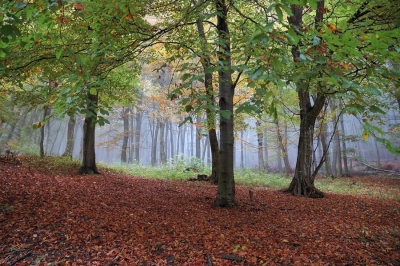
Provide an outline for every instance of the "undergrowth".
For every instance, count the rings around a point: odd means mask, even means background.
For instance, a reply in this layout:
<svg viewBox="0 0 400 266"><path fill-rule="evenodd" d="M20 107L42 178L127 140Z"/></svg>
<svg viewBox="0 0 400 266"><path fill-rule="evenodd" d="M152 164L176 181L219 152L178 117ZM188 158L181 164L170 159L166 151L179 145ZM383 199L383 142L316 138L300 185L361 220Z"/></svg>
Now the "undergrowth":
<svg viewBox="0 0 400 266"><path fill-rule="evenodd" d="M200 161L196 160L183 161L177 159L168 163L168 165L154 167L135 164L99 164L100 168L112 170L136 176L168 180L186 180L191 177L197 177L198 174L210 174L211 169L204 166ZM394 199L400 202L400 186L389 188L357 181L355 181L350 178L339 178L335 179L329 178L317 178L315 182L316 187L324 192L328 192L340 194L348 194L368 196L376 198L387 199ZM235 169L235 183L239 185L254 187L266 187L279 190L287 188L291 182L291 178L281 174L271 173L264 171L260 171L253 169ZM22 160L36 170L43 171L57 175L64 175L68 173L77 173L81 163L68 157L47 157L41 158L37 156L28 156Z"/></svg>

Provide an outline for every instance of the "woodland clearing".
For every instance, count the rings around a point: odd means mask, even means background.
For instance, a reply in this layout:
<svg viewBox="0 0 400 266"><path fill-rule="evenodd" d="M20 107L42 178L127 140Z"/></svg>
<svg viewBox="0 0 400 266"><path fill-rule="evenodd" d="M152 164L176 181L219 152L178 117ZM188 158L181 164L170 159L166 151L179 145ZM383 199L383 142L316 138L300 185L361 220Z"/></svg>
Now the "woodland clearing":
<svg viewBox="0 0 400 266"><path fill-rule="evenodd" d="M400 265L400 200L373 197L327 193L326 198L316 199L297 197L267 188L253 187L254 197L250 200L249 187L237 186L236 195L238 206L230 208L211 208L216 194L216 187L206 182L196 182L149 179L123 174L103 168L100 175L89 176L76 174L78 166L52 167L48 165L33 165L28 160L21 165L0 162L0 265L207 265ZM400 179L360 177L351 179L357 182L368 182L382 191L400 187Z"/></svg>

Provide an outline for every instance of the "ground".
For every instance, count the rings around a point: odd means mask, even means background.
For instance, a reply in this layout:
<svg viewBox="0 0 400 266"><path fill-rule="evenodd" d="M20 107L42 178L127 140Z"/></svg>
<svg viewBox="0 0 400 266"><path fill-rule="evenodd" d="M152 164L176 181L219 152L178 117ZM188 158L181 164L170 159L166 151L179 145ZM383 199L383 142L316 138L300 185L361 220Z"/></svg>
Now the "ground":
<svg viewBox="0 0 400 266"><path fill-rule="evenodd" d="M206 265L400 265L400 202L395 200L327 193L326 198L320 199L299 198L274 190L263 188L252 188L254 195L250 202L249 188L237 186L238 207L224 209L211 207L216 194L216 187L205 182L173 181L140 178L101 169L102 175L84 176L75 174L77 169L44 170L27 164L19 165L0 162L0 265ZM400 187L400 179L383 178L373 179L364 177L353 180L357 182L369 182L382 188Z"/></svg>

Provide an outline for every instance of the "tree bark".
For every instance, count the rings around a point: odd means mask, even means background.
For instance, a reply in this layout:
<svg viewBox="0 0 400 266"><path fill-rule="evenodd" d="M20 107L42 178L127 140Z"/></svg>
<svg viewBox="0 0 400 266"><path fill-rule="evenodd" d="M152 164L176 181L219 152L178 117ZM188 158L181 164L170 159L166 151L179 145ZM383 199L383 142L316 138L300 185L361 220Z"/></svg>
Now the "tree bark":
<svg viewBox="0 0 400 266"><path fill-rule="evenodd" d="M122 115L123 125L123 139L121 151L121 162L126 163L127 163L127 157L128 145L129 135L130 137L129 123L130 111L129 107L123 107L121 117Z"/></svg>
<svg viewBox="0 0 400 266"><path fill-rule="evenodd" d="M268 133L267 129L264 129L264 137L263 141L264 149L264 169L265 169L269 171L270 169L269 163L269 159L268 142L268 138L267 133Z"/></svg>
<svg viewBox="0 0 400 266"><path fill-rule="evenodd" d="M325 175L328 176L332 176L332 171L330 159L329 146L327 142L327 125L325 121L322 121L320 124L320 139L322 147L322 156L324 156L325 171Z"/></svg>
<svg viewBox="0 0 400 266"><path fill-rule="evenodd" d="M66 148L63 154L63 156L67 156L72 158L73 151L74 145L74 137L76 120L74 115L73 115L69 117L69 120L67 130L67 143Z"/></svg>
<svg viewBox="0 0 400 266"><path fill-rule="evenodd" d="M287 145L285 143L288 141L284 141L280 130L279 120L277 119L275 122L276 126L276 130L279 148L281 151L281 155L283 159L285 168L286 175L290 176L291 169L288 157L287 149Z"/></svg>
<svg viewBox="0 0 400 266"><path fill-rule="evenodd" d="M99 174L96 164L95 145L95 131L97 116L97 112L96 112L98 101L98 95L93 95L89 93L87 94L88 100L87 113L85 117L83 128L83 136L82 159L82 165L79 171L80 174Z"/></svg>
<svg viewBox="0 0 400 266"><path fill-rule="evenodd" d="M222 65L222 69L218 71L220 96L219 103L221 115L220 118L220 160L221 174L218 181L218 187L216 199L214 201L214 206L219 207L228 207L236 205L235 195L234 164L233 160L234 156L234 131L233 106L234 86L232 80L231 56L230 37L228 25L228 6L225 0L215 0L215 2L217 13L217 26L219 45L218 58Z"/></svg>
<svg viewBox="0 0 400 266"><path fill-rule="evenodd" d="M298 144L298 153L295 172L294 176L287 191L297 196L316 197L322 197L325 195L315 187L314 183L316 172L312 173L312 164L314 128L317 117L322 109L326 99L326 95L318 93L314 100L312 105L310 94L308 88L309 84L309 80L299 80L296 84L300 110L300 134ZM294 26L300 31L302 30L302 25L303 7L295 5L291 5L291 10L293 14L289 19L289 23ZM316 17L316 23L320 23L322 21L321 16L323 16L324 8L324 1L320 1L316 4L318 5ZM295 63L301 62L299 46L292 46L292 56Z"/></svg>
<svg viewBox="0 0 400 266"><path fill-rule="evenodd" d="M219 145L216 130L215 115L216 117L215 111L207 107L206 112L206 123L208 131L209 140L211 153L211 183L217 184L220 176L220 164ZM202 65L204 73L204 80L206 92L208 99L208 104L214 106L215 102L215 99L213 87L213 74L211 68L210 55L205 46L207 42L203 24L201 20L197 20L196 23L200 39L201 39L204 45L203 49L206 55L202 61Z"/></svg>
<svg viewBox="0 0 400 266"><path fill-rule="evenodd" d="M40 129L41 134L40 137L40 156L42 159L45 155L44 139L45 137L45 125L42 125ZM44 121L48 114L49 108L48 106L45 106L43 110L43 121Z"/></svg>
<svg viewBox="0 0 400 266"><path fill-rule="evenodd" d="M262 130L260 121L257 120L256 123L256 128L258 147L258 169L260 170L264 170L264 162L263 145L263 132Z"/></svg>
<svg viewBox="0 0 400 266"><path fill-rule="evenodd" d="M137 106L135 116L135 121L134 140L134 151L135 161L138 165L140 162L140 143L141 137L142 117L142 111ZM141 98L138 102L138 104L141 103Z"/></svg>
<svg viewBox="0 0 400 266"><path fill-rule="evenodd" d="M175 154L175 150L174 150L175 148L174 141L173 122L170 121L169 123L170 139L170 158L174 158Z"/></svg>
<svg viewBox="0 0 400 266"><path fill-rule="evenodd" d="M160 124L161 123L157 120L155 119L153 120L156 125L153 134L152 144L151 151L151 164L152 166L156 166L157 162L157 143L158 135Z"/></svg>
<svg viewBox="0 0 400 266"><path fill-rule="evenodd" d="M241 147L240 152L241 156L240 161L240 168L243 169L244 169L244 130L242 129L240 133L241 138L240 147Z"/></svg>
<svg viewBox="0 0 400 266"><path fill-rule="evenodd" d="M347 152L345 136L346 136L345 131L345 129L343 115L340 116L341 134L342 150L343 154L342 159L343 157L343 167L344 165L343 172L344 170L343 175L345 176L349 176L349 170L348 165ZM341 101L339 105L342 110L342 103Z"/></svg>
<svg viewBox="0 0 400 266"><path fill-rule="evenodd" d="M160 142L160 156L161 164L165 164L166 162L165 142L165 123L163 118L161 118L161 120L159 122Z"/></svg>

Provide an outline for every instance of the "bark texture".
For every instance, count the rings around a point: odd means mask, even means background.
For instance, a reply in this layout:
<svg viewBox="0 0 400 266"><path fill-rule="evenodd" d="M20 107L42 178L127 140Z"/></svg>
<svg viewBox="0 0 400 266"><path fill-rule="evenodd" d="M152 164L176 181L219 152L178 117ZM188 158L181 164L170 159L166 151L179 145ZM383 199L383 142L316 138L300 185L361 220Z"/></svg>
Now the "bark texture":
<svg viewBox="0 0 400 266"><path fill-rule="evenodd" d="M63 156L67 156L72 158L73 149L74 145L74 131L76 123L76 120L74 115L73 115L71 116L70 116L67 129L67 143L66 148L63 154Z"/></svg>
<svg viewBox="0 0 400 266"><path fill-rule="evenodd" d="M300 134L298 144L298 157L297 157L295 173L290 185L287 191L297 196L316 197L322 197L325 195L314 186L315 173L312 169L314 128L316 120L325 103L326 98L324 94L318 94L311 102L311 96L309 92L309 80L299 80L296 84L298 95L300 114ZM302 25L303 7L295 5L291 5L291 9L293 14L289 19L289 23L295 27L300 31L302 30ZM316 24L321 22L324 8L324 1L319 1L317 12L315 19ZM301 62L299 46L297 45L292 47L292 56L295 63Z"/></svg>
<svg viewBox="0 0 400 266"><path fill-rule="evenodd" d="M218 71L220 97L219 104L221 113L220 122L220 150L221 174L218 181L218 187L216 199L214 201L214 206L219 207L228 207L236 205L233 161L234 155L234 133L233 128L234 124L233 115L233 102L234 88L232 80L231 67L231 57L230 38L227 18L228 20L228 7L225 0L216 0L215 2L217 13L217 27L219 43L220 43L218 54L219 60L223 65L222 70Z"/></svg>
<svg viewBox="0 0 400 266"><path fill-rule="evenodd" d="M207 126L211 152L211 176L210 181L214 184L218 184L220 173L220 164L219 145L216 130L215 115L216 117L215 111L207 107L206 112L206 122ZM204 73L204 80L206 92L208 99L208 104L213 105L215 104L215 100L213 86L213 79L211 67L210 56L206 46L207 41L206 37L203 23L201 20L197 20L196 23L198 31L199 36L203 44L203 50L206 55L202 61L201 60Z"/></svg>
<svg viewBox="0 0 400 266"><path fill-rule="evenodd" d="M88 104L87 109L88 113L85 118L83 128L83 136L82 159L82 165L79 171L80 174L99 174L96 164L95 145L95 129L97 117L96 111L98 102L98 95L93 95L89 93L87 94L88 100Z"/></svg>

